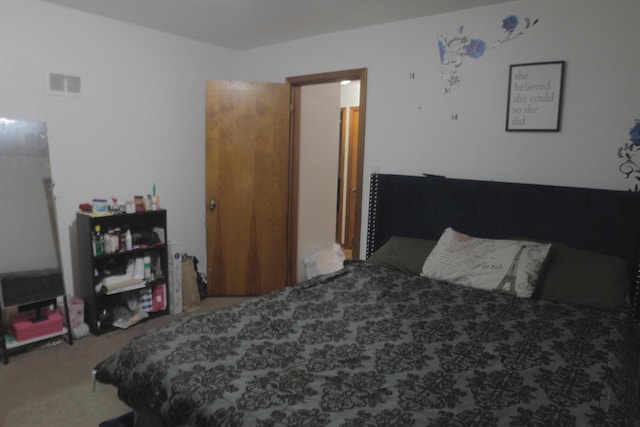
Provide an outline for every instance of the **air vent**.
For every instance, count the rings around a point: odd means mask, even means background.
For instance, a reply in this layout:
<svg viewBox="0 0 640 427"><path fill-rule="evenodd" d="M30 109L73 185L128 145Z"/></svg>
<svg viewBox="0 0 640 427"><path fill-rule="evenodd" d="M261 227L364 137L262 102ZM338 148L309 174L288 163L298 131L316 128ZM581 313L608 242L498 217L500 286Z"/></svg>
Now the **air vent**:
<svg viewBox="0 0 640 427"><path fill-rule="evenodd" d="M77 76L67 75L56 73L49 73L48 83L48 87L49 91L53 93L64 94L76 95L81 93L81 77Z"/></svg>

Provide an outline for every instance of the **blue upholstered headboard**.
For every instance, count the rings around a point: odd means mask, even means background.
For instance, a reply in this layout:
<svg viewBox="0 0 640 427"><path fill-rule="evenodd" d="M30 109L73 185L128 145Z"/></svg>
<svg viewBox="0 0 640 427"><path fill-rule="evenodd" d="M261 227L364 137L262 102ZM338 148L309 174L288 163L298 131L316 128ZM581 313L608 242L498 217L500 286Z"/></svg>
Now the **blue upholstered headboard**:
<svg viewBox="0 0 640 427"><path fill-rule="evenodd" d="M640 318L640 292L638 260L640 243L640 194L632 192L556 186L456 179L433 176L413 176L372 174L371 181L366 253L367 258L393 235L437 240L446 227L450 227L467 234L488 238L522 238L563 243L582 249L614 255L627 260L636 267L634 277L631 281L631 296L634 318Z"/></svg>

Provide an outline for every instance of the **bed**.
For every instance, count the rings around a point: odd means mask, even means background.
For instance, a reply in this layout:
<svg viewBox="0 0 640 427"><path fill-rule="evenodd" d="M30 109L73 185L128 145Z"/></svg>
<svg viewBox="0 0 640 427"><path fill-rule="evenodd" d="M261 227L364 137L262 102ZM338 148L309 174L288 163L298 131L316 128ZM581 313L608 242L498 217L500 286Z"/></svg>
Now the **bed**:
<svg viewBox="0 0 640 427"><path fill-rule="evenodd" d="M117 386L119 398L135 411L138 426L536 426L640 426L638 385L636 320L638 316L638 244L640 240L640 196L629 192L414 176L373 174L371 179L366 261L346 262L344 268L223 310L188 315L138 337L96 366L96 380ZM530 262L539 272L532 296L522 297L507 289L490 291L422 275L421 269L444 247L442 241L449 229L475 243L522 242L520 254L538 255L540 247L548 248L543 262Z"/></svg>

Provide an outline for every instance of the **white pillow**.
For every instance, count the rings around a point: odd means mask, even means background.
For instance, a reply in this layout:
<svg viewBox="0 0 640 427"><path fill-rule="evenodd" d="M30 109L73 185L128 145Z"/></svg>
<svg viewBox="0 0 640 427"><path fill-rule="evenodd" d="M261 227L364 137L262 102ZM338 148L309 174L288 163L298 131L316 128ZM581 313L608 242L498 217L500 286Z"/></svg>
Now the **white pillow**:
<svg viewBox="0 0 640 427"><path fill-rule="evenodd" d="M448 227L443 233L435 247L424 263L422 270L422 276L475 288L500 291L509 293L522 297L530 297L534 290L543 264L549 253L551 245L526 241L486 239L472 237L458 232Z"/></svg>

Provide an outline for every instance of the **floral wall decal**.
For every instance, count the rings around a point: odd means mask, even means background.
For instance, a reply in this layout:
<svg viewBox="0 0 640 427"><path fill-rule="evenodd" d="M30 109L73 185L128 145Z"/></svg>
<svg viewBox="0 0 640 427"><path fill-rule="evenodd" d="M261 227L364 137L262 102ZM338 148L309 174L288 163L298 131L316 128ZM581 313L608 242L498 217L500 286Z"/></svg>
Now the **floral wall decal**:
<svg viewBox="0 0 640 427"><path fill-rule="evenodd" d="M627 178L633 177L636 181L635 186L630 190L636 192L640 191L638 184L640 181L640 167L634 159L640 152L640 119L635 119L635 125L629 130L629 140L632 143L626 143L621 147L618 148L618 156L622 161L619 167L619 171Z"/></svg>
<svg viewBox="0 0 640 427"><path fill-rule="evenodd" d="M460 82L457 72L465 57L475 59L479 59L484 55L487 48L485 41L477 38L472 38L462 34L464 28L462 26L458 28L458 34L452 37L439 36L437 40L440 62L440 75L448 86L445 89L445 93L450 93L452 88L458 85ZM504 32L502 37L497 39L490 47L493 49L520 36L527 30L538 23L538 19L533 20L526 18L521 22L516 15L510 15L502 20L502 28Z"/></svg>

